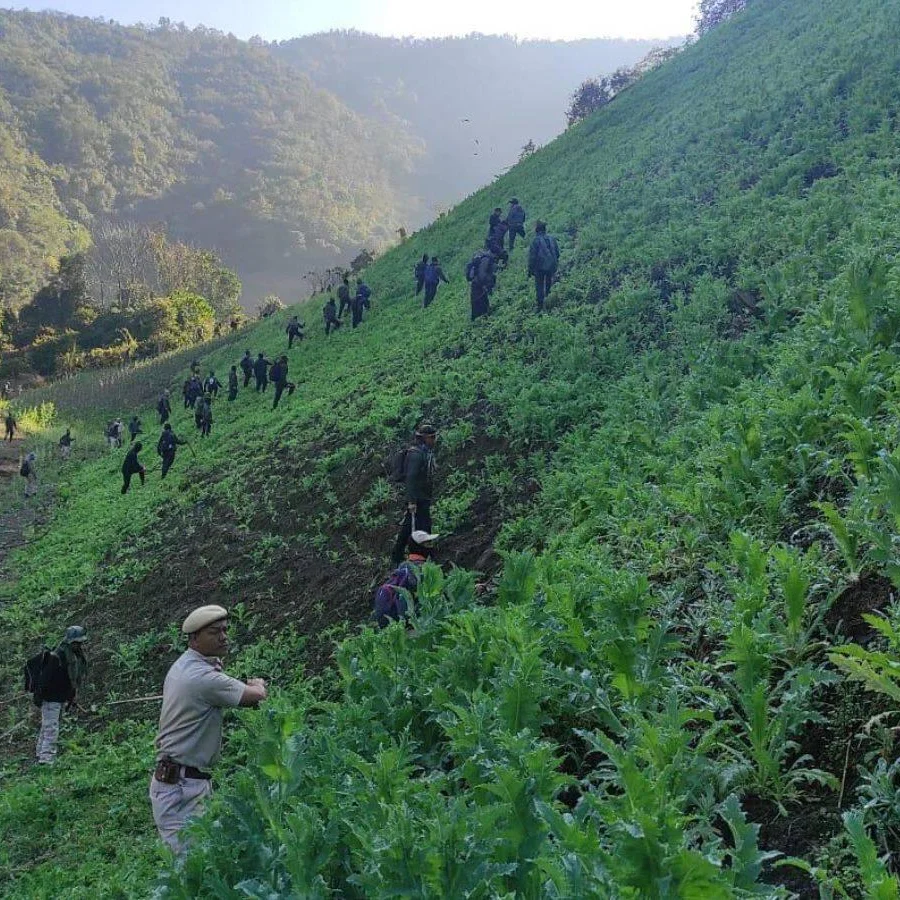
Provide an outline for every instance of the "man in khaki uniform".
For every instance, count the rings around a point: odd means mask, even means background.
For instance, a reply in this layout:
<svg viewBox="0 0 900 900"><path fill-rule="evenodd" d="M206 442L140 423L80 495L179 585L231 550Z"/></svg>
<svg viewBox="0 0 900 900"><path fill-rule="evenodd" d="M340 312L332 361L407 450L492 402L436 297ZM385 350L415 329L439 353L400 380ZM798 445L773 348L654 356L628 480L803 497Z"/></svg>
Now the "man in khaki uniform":
<svg viewBox="0 0 900 900"><path fill-rule="evenodd" d="M263 678L250 679L246 684L224 673L221 658L228 650L227 627L227 610L214 605L197 608L183 622L182 631L188 638L188 648L171 667L164 682L157 747L157 763L150 787L150 796L155 823L162 839L179 856L188 849L180 833L189 821L202 813L205 801L211 792L210 768L219 756L222 742L223 708L256 707L268 696Z"/></svg>

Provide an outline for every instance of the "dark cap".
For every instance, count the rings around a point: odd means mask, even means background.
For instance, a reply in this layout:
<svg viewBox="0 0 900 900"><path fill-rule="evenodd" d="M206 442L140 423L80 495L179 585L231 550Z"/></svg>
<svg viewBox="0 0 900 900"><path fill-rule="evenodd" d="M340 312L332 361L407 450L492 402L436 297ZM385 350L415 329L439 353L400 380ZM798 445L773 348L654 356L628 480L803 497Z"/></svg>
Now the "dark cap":
<svg viewBox="0 0 900 900"><path fill-rule="evenodd" d="M416 433L423 436L432 436L437 434L437 429L433 425L429 424L423 424L417 429Z"/></svg>
<svg viewBox="0 0 900 900"><path fill-rule="evenodd" d="M517 198L513 198L508 202L511 204L518 204L519 202Z"/></svg>

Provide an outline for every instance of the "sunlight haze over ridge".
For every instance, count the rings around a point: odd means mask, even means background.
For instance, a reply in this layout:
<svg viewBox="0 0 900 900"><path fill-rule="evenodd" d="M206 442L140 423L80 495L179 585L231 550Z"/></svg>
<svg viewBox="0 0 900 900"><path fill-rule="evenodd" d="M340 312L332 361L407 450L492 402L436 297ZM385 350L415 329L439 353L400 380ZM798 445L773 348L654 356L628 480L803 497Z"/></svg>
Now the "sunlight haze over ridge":
<svg viewBox="0 0 900 900"><path fill-rule="evenodd" d="M510 34L522 39L570 40L603 37L630 38L662 38L691 33L697 0L633 0L625 5L618 0L558 0L551 4L525 4L503 0L488 5L481 0L456 0L446 3L423 3L406 0L339 0L326 4L306 0L194 0L52 0L48 2L12 3L12 9L52 9L71 14L112 19L125 24L144 23L155 24L161 16L192 27L202 24L245 39L255 35L274 41L332 29L355 29L381 35L427 37L473 33Z"/></svg>

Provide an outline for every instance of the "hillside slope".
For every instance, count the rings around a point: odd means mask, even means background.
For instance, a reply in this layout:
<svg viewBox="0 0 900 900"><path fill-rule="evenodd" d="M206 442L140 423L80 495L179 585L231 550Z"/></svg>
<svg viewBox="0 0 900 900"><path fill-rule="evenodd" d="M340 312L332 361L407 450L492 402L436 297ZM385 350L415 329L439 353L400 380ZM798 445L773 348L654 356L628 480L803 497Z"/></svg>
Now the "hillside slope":
<svg viewBox="0 0 900 900"><path fill-rule="evenodd" d="M217 405L213 436L177 461L176 477L118 496L118 459L85 441L77 467L45 470L57 493L53 527L7 558L0 622L10 637L2 679L42 636L77 618L90 628L96 665L81 714L52 773L4 763L0 830L7 897L51 897L63 881L70 897L143 895L161 864L146 799L155 707L108 705L111 700L154 694L179 645L171 627L193 604L220 599L235 608L235 672L268 676L278 688L265 711L241 715L229 735L219 801L185 870L166 876L165 896L671 897L816 896L816 879L855 896L896 896L897 885L877 857L895 867L897 755L889 731L861 729L897 704L842 678L840 646L856 641L869 684L890 684L900 642L862 617L882 611L897 627L899 415L897 391L900 195L896 130L900 24L891 1L761 0L367 271L376 304L363 328L322 336L318 303L303 310L312 337L291 355L297 392L276 411L251 391ZM445 572L427 571L415 630L363 631L372 586L382 574L399 505L382 477L382 460L424 416L441 427L439 497L434 514ZM520 246L497 287L492 317L469 323L462 265L481 240L488 211L514 194L561 237L564 261L548 314L536 317ZM284 346L284 320L266 322L203 359L221 375L246 346L273 354ZM426 312L411 296L411 267L424 251L439 253L452 282ZM127 395L86 386L61 418L120 411ZM133 375L135 403L172 376L150 366ZM813 875L773 865L776 853L803 858ZM488 589L476 594L474 577L447 564L482 567ZM25 713L9 697L5 715L13 728Z"/></svg>

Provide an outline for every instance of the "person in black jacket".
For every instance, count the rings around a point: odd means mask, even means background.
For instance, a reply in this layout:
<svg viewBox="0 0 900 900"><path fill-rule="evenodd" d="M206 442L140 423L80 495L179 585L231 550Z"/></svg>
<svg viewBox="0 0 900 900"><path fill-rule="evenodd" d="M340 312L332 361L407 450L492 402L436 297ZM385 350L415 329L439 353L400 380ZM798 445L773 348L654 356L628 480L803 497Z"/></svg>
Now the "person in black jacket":
<svg viewBox="0 0 900 900"><path fill-rule="evenodd" d="M560 255L560 249L556 238L548 234L545 222L537 221L535 228L535 236L529 249L528 268L528 274L535 279L537 311L542 312L544 308L545 299L549 295L558 266Z"/></svg>
<svg viewBox="0 0 900 900"><path fill-rule="evenodd" d="M170 394L168 390L164 390L157 403L157 411L160 419L159 424L164 425L168 420L171 414Z"/></svg>
<svg viewBox="0 0 900 900"><path fill-rule="evenodd" d="M511 198L509 208L507 215L507 219L509 239L509 251L512 252L514 248L516 237L519 236L525 239L525 235L524 223L526 219L526 213L524 209L520 204L517 198Z"/></svg>
<svg viewBox="0 0 900 900"><path fill-rule="evenodd" d="M292 349L294 339L303 340L304 336L303 330L305 326L304 323L300 323L297 315L294 315L289 322L286 328L286 333L288 336L288 349Z"/></svg>
<svg viewBox="0 0 900 900"><path fill-rule="evenodd" d="M339 302L338 319L342 318L345 310L351 311L352 307L352 303L348 276L344 276L342 283L338 288L337 294Z"/></svg>
<svg viewBox="0 0 900 900"><path fill-rule="evenodd" d="M133 415L129 423L128 428L130 436L130 443L134 442L138 435L142 433L142 423L137 415Z"/></svg>
<svg viewBox="0 0 900 900"><path fill-rule="evenodd" d="M404 514L391 556L392 562L396 567L403 561L412 532L417 530L427 532L432 531L431 504L433 499L435 464L434 446L436 442L437 432L433 426L426 424L417 429L414 444L407 450L404 462L404 488L406 504Z"/></svg>
<svg viewBox="0 0 900 900"><path fill-rule="evenodd" d="M84 682L89 666L82 646L87 637L83 627L75 625L68 627L62 640L55 650L48 654L40 673L39 683L35 685L35 701L41 708L41 727L37 741L36 754L39 764L52 765L56 760L60 718L64 703L70 707L76 703L77 695Z"/></svg>
<svg viewBox="0 0 900 900"><path fill-rule="evenodd" d="M248 387L254 371L254 364L251 356L251 352L248 348L240 361L240 368L242 369L244 376L244 388Z"/></svg>
<svg viewBox="0 0 900 900"><path fill-rule="evenodd" d="M425 295L424 297L423 308L427 308L435 298L440 282L450 284L441 267L437 257L431 257L430 262L425 270L424 277Z"/></svg>
<svg viewBox="0 0 900 900"><path fill-rule="evenodd" d="M271 367L272 363L264 357L264 353L260 352L257 359L253 365L253 369L256 381L256 392L265 392L268 384L268 369Z"/></svg>
<svg viewBox="0 0 900 900"><path fill-rule="evenodd" d="M288 374L288 357L284 354L272 367L270 374L271 380L275 386L275 392L272 409L277 408L282 395L288 384L287 378Z"/></svg>
<svg viewBox="0 0 900 900"><path fill-rule="evenodd" d="M414 271L414 275L416 282L416 289L415 294L417 297L423 288L425 276L425 270L429 261L428 253L423 255L421 260L417 262Z"/></svg>
<svg viewBox="0 0 900 900"><path fill-rule="evenodd" d="M330 295L323 309L323 315L325 323L326 333L327 337L333 329L335 330L341 327L341 322L337 315L334 298Z"/></svg>
<svg viewBox="0 0 900 900"><path fill-rule="evenodd" d="M162 471L161 478L164 479L175 460L177 446L187 443L176 436L172 429L171 424L166 423L157 445L157 452L160 456L162 460Z"/></svg>
<svg viewBox="0 0 900 900"><path fill-rule="evenodd" d="M228 391L228 401L233 401L236 399L238 392L238 383L237 366L232 365L229 372Z"/></svg>
<svg viewBox="0 0 900 900"><path fill-rule="evenodd" d="M122 466L123 484L121 492L124 495L128 493L133 475L138 475L143 486L145 483L145 469L138 459L138 455L143 448L141 442L136 442L130 449L125 458Z"/></svg>

